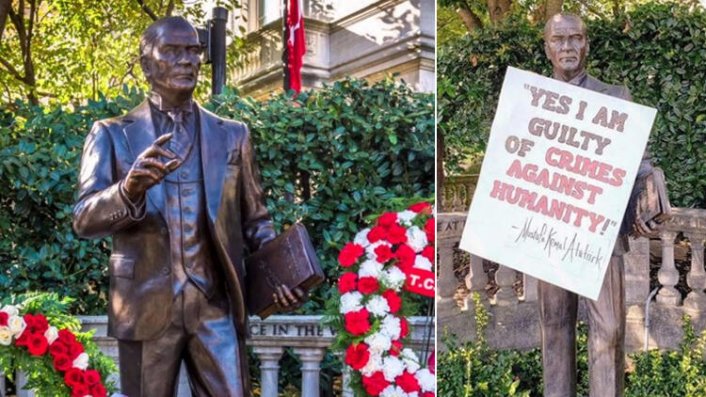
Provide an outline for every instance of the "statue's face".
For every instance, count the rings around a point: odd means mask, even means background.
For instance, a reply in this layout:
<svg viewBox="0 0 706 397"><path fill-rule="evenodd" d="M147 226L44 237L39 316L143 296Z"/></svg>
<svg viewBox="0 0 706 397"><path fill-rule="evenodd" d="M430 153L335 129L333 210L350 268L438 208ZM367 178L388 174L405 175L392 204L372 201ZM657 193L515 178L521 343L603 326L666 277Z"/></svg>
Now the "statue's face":
<svg viewBox="0 0 706 397"><path fill-rule="evenodd" d="M585 62L589 47L584 27L581 21L575 18L565 17L561 15L555 15L549 23L550 24L545 34L545 53L552 63L555 76L562 77L567 81L581 73L585 67Z"/></svg>
<svg viewBox="0 0 706 397"><path fill-rule="evenodd" d="M144 72L151 84L153 90L160 94L163 98L172 99L182 98L192 94L196 86L201 60L201 47L195 30L181 27L174 27L166 26L159 35L150 52L143 63Z"/></svg>

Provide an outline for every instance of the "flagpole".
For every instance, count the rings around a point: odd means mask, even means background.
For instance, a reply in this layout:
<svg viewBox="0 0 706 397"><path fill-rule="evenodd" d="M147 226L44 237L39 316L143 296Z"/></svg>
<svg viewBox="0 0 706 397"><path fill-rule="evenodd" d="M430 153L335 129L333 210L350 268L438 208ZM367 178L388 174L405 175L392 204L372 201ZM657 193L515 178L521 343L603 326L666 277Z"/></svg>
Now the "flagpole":
<svg viewBox="0 0 706 397"><path fill-rule="evenodd" d="M283 25L282 40L283 47L282 54L283 76L283 90L286 94L290 89L289 60L288 41L289 31L287 22L288 12L288 0L283 0L283 8L282 27Z"/></svg>

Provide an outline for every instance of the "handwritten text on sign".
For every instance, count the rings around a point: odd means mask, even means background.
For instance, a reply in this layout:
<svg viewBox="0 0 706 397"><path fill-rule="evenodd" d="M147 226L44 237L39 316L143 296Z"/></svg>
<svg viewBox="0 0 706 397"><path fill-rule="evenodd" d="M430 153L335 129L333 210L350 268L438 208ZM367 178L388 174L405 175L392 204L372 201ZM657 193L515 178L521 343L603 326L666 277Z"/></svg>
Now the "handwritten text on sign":
<svg viewBox="0 0 706 397"><path fill-rule="evenodd" d="M469 212L460 246L476 255L515 269L593 299L597 298L655 115L653 109L510 67L504 81L479 180Z"/></svg>

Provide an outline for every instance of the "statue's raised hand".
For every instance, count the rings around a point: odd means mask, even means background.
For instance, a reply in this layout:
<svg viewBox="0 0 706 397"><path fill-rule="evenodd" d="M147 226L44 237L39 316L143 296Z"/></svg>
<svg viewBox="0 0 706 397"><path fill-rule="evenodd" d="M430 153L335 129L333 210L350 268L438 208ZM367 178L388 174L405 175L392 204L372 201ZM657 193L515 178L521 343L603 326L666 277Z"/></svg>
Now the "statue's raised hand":
<svg viewBox="0 0 706 397"><path fill-rule="evenodd" d="M128 173L123 183L123 190L130 200L135 201L139 200L149 188L157 184L168 174L180 166L183 160L179 159L175 154L162 146L174 136L170 133L158 137L153 143L138 156ZM165 163L159 160L160 156L171 160Z"/></svg>

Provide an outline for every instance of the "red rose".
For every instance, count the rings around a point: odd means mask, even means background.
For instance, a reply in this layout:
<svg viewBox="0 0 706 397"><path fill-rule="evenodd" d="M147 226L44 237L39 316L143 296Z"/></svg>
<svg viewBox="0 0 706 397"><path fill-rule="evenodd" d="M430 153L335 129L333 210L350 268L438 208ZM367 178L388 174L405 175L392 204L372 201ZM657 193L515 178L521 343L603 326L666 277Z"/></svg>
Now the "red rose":
<svg viewBox="0 0 706 397"><path fill-rule="evenodd" d="M69 356L74 358L74 359L84 352L84 348L82 344L80 342L76 341L75 341L68 346L69 352Z"/></svg>
<svg viewBox="0 0 706 397"><path fill-rule="evenodd" d="M394 257L394 255L392 251L390 246L386 245L382 244L384 245L380 245L374 249L374 253L376 254L376 258L377 262L384 264L385 263Z"/></svg>
<svg viewBox="0 0 706 397"><path fill-rule="evenodd" d="M69 355L69 351L67 346L63 343L57 340L49 346L49 353L54 357L57 355Z"/></svg>
<svg viewBox="0 0 706 397"><path fill-rule="evenodd" d="M409 325L407 320L403 317L399 317L400 319L400 330L401 328L400 334L400 338L402 338L406 337L409 333Z"/></svg>
<svg viewBox="0 0 706 397"><path fill-rule="evenodd" d="M435 263L435 248L432 246L428 246L423 249L421 255L427 259L433 264Z"/></svg>
<svg viewBox="0 0 706 397"><path fill-rule="evenodd" d="M352 272L348 272L341 275L338 281L338 289L341 295L351 291L356 290L357 274Z"/></svg>
<svg viewBox="0 0 706 397"><path fill-rule="evenodd" d="M58 354L54 356L53 363L55 370L62 372L66 371L72 367L73 361L68 355Z"/></svg>
<svg viewBox="0 0 706 397"><path fill-rule="evenodd" d="M395 356L396 357L400 355L402 348L403 350L403 345L400 340L394 340L390 343L392 344L391 348L389 352L391 356Z"/></svg>
<svg viewBox="0 0 706 397"><path fill-rule="evenodd" d="M66 329L62 329L58 331L58 336L57 341L63 344L68 347L69 346L73 343L76 342L76 338L74 334L70 331Z"/></svg>
<svg viewBox="0 0 706 397"><path fill-rule="evenodd" d="M85 384L90 385L88 386L93 385L101 382L101 376L100 374L97 370L91 369L90 370L86 370L84 373Z"/></svg>
<svg viewBox="0 0 706 397"><path fill-rule="evenodd" d="M353 265L364 252L364 248L360 245L348 242L342 249L339 254L338 260L341 266L345 267L349 267Z"/></svg>
<svg viewBox="0 0 706 397"><path fill-rule="evenodd" d="M379 290L379 283L375 277L367 276L365 277L361 277L358 281L358 289L361 293L366 294L370 294Z"/></svg>
<svg viewBox="0 0 706 397"><path fill-rule="evenodd" d="M416 213L431 213L431 204L427 202L422 202L411 205L408 209Z"/></svg>
<svg viewBox="0 0 706 397"><path fill-rule="evenodd" d="M76 368L71 368L66 371L64 376L64 380L65 384L71 388L73 388L78 385L82 385L86 384L84 371Z"/></svg>
<svg viewBox="0 0 706 397"><path fill-rule="evenodd" d="M383 390L389 386L389 382L386 380L382 371L378 371L369 376L362 376L362 382L366 392L372 396L378 396Z"/></svg>
<svg viewBox="0 0 706 397"><path fill-rule="evenodd" d="M5 312L1 311L0 312L0 326L7 326L9 317L9 314Z"/></svg>
<svg viewBox="0 0 706 397"><path fill-rule="evenodd" d="M107 397L107 391L104 386L100 383L99 383L92 385L90 388L90 395L93 397Z"/></svg>
<svg viewBox="0 0 706 397"><path fill-rule="evenodd" d="M388 227L395 224L397 221L397 214L394 212L386 212L379 217L377 221L377 225L385 227Z"/></svg>
<svg viewBox="0 0 706 397"><path fill-rule="evenodd" d="M386 228L381 227L379 226L375 226L368 232L367 237L370 243L374 243L384 238L387 232L386 233Z"/></svg>
<svg viewBox="0 0 706 397"><path fill-rule="evenodd" d="M387 239L390 243L395 244L402 244L407 242L407 237L406 233L407 229L404 227L396 224L388 227Z"/></svg>
<svg viewBox="0 0 706 397"><path fill-rule="evenodd" d="M30 337L32 335L25 327L25 329L22 333L15 341L15 345L18 346L28 346Z"/></svg>
<svg viewBox="0 0 706 397"><path fill-rule="evenodd" d="M395 379L396 384L401 388L407 393L420 392L420 386L417 379L412 373L406 371L401 375L397 376Z"/></svg>
<svg viewBox="0 0 706 397"><path fill-rule="evenodd" d="M48 321L44 315L40 314L33 315L29 313L23 316L28 329L32 333L40 334L44 334L49 327Z"/></svg>
<svg viewBox="0 0 706 397"><path fill-rule="evenodd" d="M38 334L30 334L27 346L29 354L33 356L39 356L43 355L47 352L48 348L48 342L44 335Z"/></svg>
<svg viewBox="0 0 706 397"><path fill-rule="evenodd" d="M435 219L432 217L427 220L424 227L424 230L427 236L428 241L429 241L432 245L435 240L435 229L436 231Z"/></svg>
<svg viewBox="0 0 706 397"><path fill-rule="evenodd" d="M79 384L72 387L72 392L71 397L83 397L87 395L91 395L91 391L90 391L89 387L83 384Z"/></svg>
<svg viewBox="0 0 706 397"><path fill-rule="evenodd" d="M403 245L398 246L395 252L395 255L398 260L398 265L401 270L405 271L413 266L416 258L416 254L414 250L406 244L401 244Z"/></svg>
<svg viewBox="0 0 706 397"><path fill-rule="evenodd" d="M362 342L358 344L353 344L349 346L346 350L345 355L345 363L355 370L359 370L365 366L368 362L370 357L370 353L368 349L368 345Z"/></svg>
<svg viewBox="0 0 706 397"><path fill-rule="evenodd" d="M350 334L358 336L363 335L370 330L371 326L369 322L369 313L367 309L364 308L359 311L353 312L349 312L344 315L345 324L345 328Z"/></svg>
<svg viewBox="0 0 706 397"><path fill-rule="evenodd" d="M388 304L391 313L397 313L401 307L402 301L398 294L394 290L388 289L382 293L383 298L385 298Z"/></svg>

